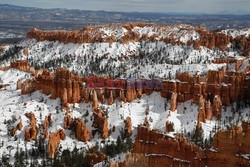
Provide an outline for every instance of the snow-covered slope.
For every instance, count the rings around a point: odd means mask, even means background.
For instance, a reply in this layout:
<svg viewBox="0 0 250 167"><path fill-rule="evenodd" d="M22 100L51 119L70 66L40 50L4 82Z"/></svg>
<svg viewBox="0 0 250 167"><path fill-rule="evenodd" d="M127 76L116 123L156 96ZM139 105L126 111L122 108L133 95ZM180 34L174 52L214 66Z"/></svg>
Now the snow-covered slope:
<svg viewBox="0 0 250 167"><path fill-rule="evenodd" d="M234 38L235 38L242 35L248 37L250 34L250 28L246 28L246 29L237 30L233 29L230 29L222 30L222 33L224 33L228 35L230 35Z"/></svg>
<svg viewBox="0 0 250 167"><path fill-rule="evenodd" d="M91 34L90 38L97 42L81 43L65 43L51 40L49 41L44 40L49 35L56 39L60 37L50 35L54 32L40 32L45 34L43 37L41 34L41 40L27 38L18 44L15 52L10 52L15 47L11 46L5 49L5 53L0 53L0 65L8 65L11 61L19 59L27 59L31 66L38 68L46 68L52 71L59 67L64 67L81 75L109 75L116 78L139 77L149 78L155 76L163 78L174 78L176 73L181 73L186 71L193 75L198 71L203 75L209 70L216 70L226 66L226 64L213 64L212 60L219 58L234 57L238 59L247 59L241 56L241 52L234 49L229 43L228 50L224 51L217 48L210 49L201 45L199 49L194 49L194 44L188 44L189 41L201 40L199 32L211 33L202 28L198 28L190 25L184 25L164 26L147 24L143 26L138 25L130 28L118 24L116 25L90 27L85 30L69 31L68 34L80 34L78 38L82 38L81 35ZM225 30L220 33L228 34L233 36L241 34L248 35L249 29L239 31L237 30ZM55 31L54 33L62 34L67 33L66 31ZM128 42L121 42L127 35L129 39ZM163 39L171 39L170 42L164 42ZM115 39L111 42L107 40L112 37ZM103 40L98 41L99 37Z"/></svg>
<svg viewBox="0 0 250 167"><path fill-rule="evenodd" d="M49 113L52 114L52 125L48 128L49 132L55 132L60 129L63 129L65 110L62 109L60 99L52 100L47 96L38 91L28 95L21 95L20 90L16 90L16 84L18 79L22 79L33 78L30 74L16 70L12 69L6 71L0 71L0 77L4 84L9 84L11 85L0 90L0 108L1 112L0 123L0 143L3 143L0 149L0 154L9 154L13 156L17 148L25 150L26 149L31 150L34 146L34 142L25 142L24 137L24 131L29 123L29 119L23 114L33 112L37 120L37 125L41 126L45 118ZM193 134L194 131L197 124L198 106L191 101L188 101L184 103L179 103L176 112L170 112L170 102L161 97L159 93L155 92L148 96L144 94L140 99L136 99L130 103L126 103L115 101L114 105L100 104L100 108L105 109L108 113L108 120L109 128L116 127L115 131L106 139L104 143L109 143L112 141L116 140L121 131L125 126L124 122L127 116L132 117L133 135L134 139L138 125L144 122L145 117L147 117L151 129L157 129L165 133L165 125L166 121L173 123L175 132L187 134ZM82 149L86 149L89 146L94 146L96 142L101 143L103 141L98 134L91 136L91 142L80 142L71 135L70 130L65 130L66 134L66 139L60 143L62 150L68 148L72 150L75 146ZM81 118L90 130L92 129L92 105L89 103L78 103L80 104L70 105L72 118L73 117ZM226 124L222 125L224 121L234 123L232 124L239 123L243 120L249 117L250 108L243 109L233 114L231 106L224 109L227 112L222 112L221 124L220 128L225 128ZM202 124L204 132L204 137L207 138L214 133L213 129L219 123L214 119ZM12 129L21 119L24 127L21 131L17 131L15 138L8 135L8 130ZM40 127L39 136L43 135ZM146 112L147 108L149 111L147 116ZM174 133L169 133L171 137ZM86 115L87 111L90 114ZM48 138L44 141L47 142Z"/></svg>

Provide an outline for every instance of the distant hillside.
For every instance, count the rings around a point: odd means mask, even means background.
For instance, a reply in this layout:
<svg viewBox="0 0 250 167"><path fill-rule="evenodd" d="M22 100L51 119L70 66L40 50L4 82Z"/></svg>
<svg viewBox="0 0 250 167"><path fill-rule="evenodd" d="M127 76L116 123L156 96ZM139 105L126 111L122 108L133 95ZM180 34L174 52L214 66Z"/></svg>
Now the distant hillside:
<svg viewBox="0 0 250 167"><path fill-rule="evenodd" d="M209 29L217 30L218 29L239 29L246 28L250 27L250 15L229 15L228 12L215 15L188 14L160 13L150 13L128 12L117 12L95 11L79 10L57 9L43 9L39 8L27 7L16 6L4 4L0 4L0 34L6 34L0 37L0 44L7 43L11 43L20 41L20 37L24 37L28 30L35 27L41 29L48 29L52 30L59 29L65 29L65 30L82 28L88 25L92 25L112 23L125 22L136 22L140 21L154 23L169 25L180 23L196 25L200 25ZM12 39L8 39L11 34Z"/></svg>

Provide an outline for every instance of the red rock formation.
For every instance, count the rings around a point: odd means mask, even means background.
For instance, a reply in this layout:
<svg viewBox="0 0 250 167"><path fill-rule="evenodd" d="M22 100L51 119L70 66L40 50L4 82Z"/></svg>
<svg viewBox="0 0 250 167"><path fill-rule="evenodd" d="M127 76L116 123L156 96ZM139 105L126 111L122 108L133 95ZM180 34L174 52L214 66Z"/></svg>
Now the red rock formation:
<svg viewBox="0 0 250 167"><path fill-rule="evenodd" d="M167 136L161 133L156 130L150 130L146 128L139 126L137 136L135 142L133 146L133 150L131 154L127 154L126 158L124 162L112 163L109 164L110 167L119 167L140 166L144 166L148 167L153 166L180 166L184 167L188 166L195 167L203 167L207 166L216 167L231 167L240 166L245 167L250 166L250 162L249 159L243 157L250 151L250 122L242 122L242 129L238 126L232 128L227 131L221 131L215 134L215 138L213 144L213 149L204 150L194 145L181 135L178 136L174 139Z"/></svg>
<svg viewBox="0 0 250 167"><path fill-rule="evenodd" d="M17 89L16 87L17 90L22 88L22 80L19 79L17 82Z"/></svg>
<svg viewBox="0 0 250 167"><path fill-rule="evenodd" d="M198 157L199 152L199 148L190 143L189 140L180 135L181 136L178 136L176 140L166 136L164 134L157 132L159 131L153 130L151 131L146 128L140 127L138 127L137 137L133 146L133 150L132 153L135 154L145 154L149 156L149 157L153 157L157 158L155 160L159 162L165 163L161 165L163 165L168 166L172 164L187 166L191 165L192 166L199 161L196 162L195 157ZM152 165L155 161L149 162L147 159L145 163L146 166ZM125 164L130 161L125 160ZM160 160L160 158L164 159L166 160ZM133 162L136 164L139 162ZM148 162L150 164L146 164ZM176 160L179 159L179 161Z"/></svg>
<svg viewBox="0 0 250 167"><path fill-rule="evenodd" d="M93 111L94 110L98 108L98 100L97 95L95 90L93 93L92 107Z"/></svg>
<svg viewBox="0 0 250 167"><path fill-rule="evenodd" d="M205 112L206 118L207 120L211 120L212 119L212 115L211 102L210 101L206 101L205 104Z"/></svg>
<svg viewBox="0 0 250 167"><path fill-rule="evenodd" d="M11 131L11 135L14 136L15 135L17 130L21 131L23 126L22 124L22 120L20 120L20 122L15 126L17 127L14 127Z"/></svg>
<svg viewBox="0 0 250 167"><path fill-rule="evenodd" d="M44 138L46 139L48 136L48 126L52 124L52 120L51 115L50 113L49 115L45 117L45 119L43 123L43 128Z"/></svg>
<svg viewBox="0 0 250 167"><path fill-rule="evenodd" d="M250 166L250 162L249 159L244 158L240 155L245 154L246 154L250 152L250 122L243 122L242 124L242 128L238 126L229 129L228 131L222 130L215 134L213 142L213 147L217 149L219 151L215 152L207 151L206 154L208 159L207 164L207 166L223 167L246 166Z"/></svg>
<svg viewBox="0 0 250 167"><path fill-rule="evenodd" d="M84 100L86 102L92 101L93 109L98 108L98 101L105 103L106 98L111 105L115 98L121 101L130 102L136 99L142 95L142 93L149 94L154 91L151 87L143 90L136 88L140 86L139 82L128 82L121 80L118 86L122 89L120 90L113 90L109 88L97 89L94 90L90 88L82 88L81 86L87 78L82 78L69 72L68 70L62 69L58 69L54 75L46 70L43 70L42 74L36 76L35 80L27 81L24 83L18 82L17 88L23 87L23 93L29 93L36 90L40 90L47 95L51 94L51 98L53 99L58 97L62 99L62 104L66 109L69 103L79 102L80 100ZM175 110L175 102L184 102L192 99L197 104L199 104L199 98L202 94L205 100L210 100L210 102L215 95L221 96L222 102L224 105L228 105L233 102L247 97L247 86L248 80L246 80L246 73L226 72L222 70L220 71L209 71L206 77L201 77L197 74L193 77L187 73L179 74L176 77L180 82L163 81L163 89L159 91L163 97L170 99L172 96L171 106L171 110ZM95 83L98 79L95 79L94 85L99 83ZM124 90L127 87L131 89ZM106 83L107 79L104 79Z"/></svg>
<svg viewBox="0 0 250 167"><path fill-rule="evenodd" d="M38 128L35 116L33 113L26 113L25 115L28 119L29 117L30 123L26 129L25 130L25 140L27 141L36 140L37 138L38 132Z"/></svg>
<svg viewBox="0 0 250 167"><path fill-rule="evenodd" d="M47 128L45 129L44 129L43 133L44 139L48 139L47 138L49 134L48 133L48 128Z"/></svg>
<svg viewBox="0 0 250 167"><path fill-rule="evenodd" d="M108 101L108 105L112 105L114 102L114 100L113 95L111 90L110 93Z"/></svg>
<svg viewBox="0 0 250 167"><path fill-rule="evenodd" d="M132 122L131 117L128 116L126 119L125 124L125 135L126 137L130 137L132 134Z"/></svg>
<svg viewBox="0 0 250 167"><path fill-rule="evenodd" d="M86 156L91 166L93 166L93 165L101 162L105 160L107 157L104 153L100 152L95 153L87 154Z"/></svg>
<svg viewBox="0 0 250 167"><path fill-rule="evenodd" d="M205 101L202 96L200 96L199 107L198 122L197 120L198 123L197 124L200 128L201 125L200 124L201 122L205 122L206 118L205 107Z"/></svg>
<svg viewBox="0 0 250 167"><path fill-rule="evenodd" d="M51 98L53 99L59 97L62 99L62 104L65 105L68 103L76 103L80 101L80 93L79 84L76 82L80 82L78 76L76 76L72 74L67 70L59 68L56 72L55 75L55 76L52 81L52 89Z"/></svg>
<svg viewBox="0 0 250 167"><path fill-rule="evenodd" d="M50 123L49 121L49 117L45 116L45 119L43 123L43 128L46 129Z"/></svg>
<svg viewBox="0 0 250 167"><path fill-rule="evenodd" d="M27 71L30 67L27 61L22 60L18 60L20 61L13 62L10 64L10 68L15 68L21 70Z"/></svg>
<svg viewBox="0 0 250 167"><path fill-rule="evenodd" d="M108 125L108 121L106 117L106 115L103 111L99 109L94 109L96 110L93 110L94 119L93 124L92 126L98 130L96 131L99 131L100 132L103 139L109 138L108 137L109 135L108 130L109 132Z"/></svg>
<svg viewBox="0 0 250 167"><path fill-rule="evenodd" d="M87 126L83 123L82 119L78 118L72 119L72 117L68 114L66 114L64 120L64 128L66 129L70 129L74 131L75 133L75 137L80 141L85 142L90 140L90 132Z"/></svg>
<svg viewBox="0 0 250 167"><path fill-rule="evenodd" d="M166 123L166 132L173 132L174 130L174 124L168 121Z"/></svg>
<svg viewBox="0 0 250 167"><path fill-rule="evenodd" d="M175 92L173 93L172 93L171 97L170 106L170 110L174 112L175 110L176 112L177 106L177 93Z"/></svg>
<svg viewBox="0 0 250 167"><path fill-rule="evenodd" d="M38 127L37 126L33 126L29 125L25 130L25 140L29 142L29 141L34 140L38 139L37 138L38 132Z"/></svg>
<svg viewBox="0 0 250 167"><path fill-rule="evenodd" d="M229 106L231 103L230 102L229 87L226 85L222 85L221 94L221 100L223 105Z"/></svg>
<svg viewBox="0 0 250 167"><path fill-rule="evenodd" d="M150 128L150 124L147 117L145 117L144 120L143 126L149 129Z"/></svg>
<svg viewBox="0 0 250 167"><path fill-rule="evenodd" d="M35 79L31 80L27 80L24 82L19 81L16 88L21 88L21 92L24 94L30 93L36 90L40 90L47 95L51 94L51 98L54 99L58 97L62 99L62 107L63 105L68 113L70 111L68 103L74 103L79 102L82 100L86 102L92 102L93 111L98 108L98 102L105 103L107 98L109 104L112 104L115 99L126 102L130 102L138 98L143 94L149 94L156 90L149 88L143 90L139 89L140 83L138 82L127 82L123 80L116 86L120 86L121 89L113 89L114 85L108 88L99 89L87 88L82 86L87 79L79 77L64 69L58 69L55 74L49 72L45 70L36 75ZM222 104L218 101L215 105L214 101L212 107L213 114L217 117L219 116L221 105L227 105L240 100L249 98L249 88L250 82L247 78L249 74L245 72L230 72L222 70L218 71L208 71L207 76L201 77L197 73L195 76L191 76L187 73L179 74L176 77L179 82L163 81L163 87L160 91L162 97L167 98L171 100L171 105L170 110L175 112L178 102L184 102L192 99L198 106L201 96L207 101L213 101L213 100L215 96L219 96ZM209 105L205 105L205 119L211 119L211 108L209 111ZM97 84L97 78L93 84ZM105 77L104 82L109 81ZM125 89L127 87L130 89Z"/></svg>
<svg viewBox="0 0 250 167"><path fill-rule="evenodd" d="M213 100L213 115L217 118L221 117L220 116L221 111L222 107L222 103L219 96L216 95Z"/></svg>
<svg viewBox="0 0 250 167"><path fill-rule="evenodd" d="M65 138L65 134L63 130L62 129L58 130L56 133L52 133L49 135L48 146L48 152L50 157L53 158L54 158L54 155L57 149L59 144L60 144L60 140L64 140Z"/></svg>
<svg viewBox="0 0 250 167"><path fill-rule="evenodd" d="M29 94L34 92L36 88L36 84L34 80L27 80L23 82L21 88L21 94Z"/></svg>
<svg viewBox="0 0 250 167"><path fill-rule="evenodd" d="M235 70L238 71L238 69L242 66L243 62L243 60L241 59L236 59L232 57L233 58L230 57L226 58L220 58L213 60L213 63L217 64L221 64L226 63L228 67L229 64L235 63Z"/></svg>
<svg viewBox="0 0 250 167"><path fill-rule="evenodd" d="M115 24L96 26L90 26L80 30L68 31L42 31L37 29L33 29L28 32L27 35L28 38L34 38L40 41L46 40L51 41L55 41L55 40L66 43L84 43L105 42L109 42L110 44L113 42L119 42L123 44L130 42L137 42L147 40L154 42L158 40L174 45L184 45L185 43L181 41L181 39L176 37L175 35L163 37L161 37L155 34L150 36L132 31L133 28L139 25L152 27L155 29L163 31L169 31L169 29L178 28L182 31L185 29L185 31L195 31L199 34L200 38L196 40L190 39L187 44L194 47L194 49L199 50L201 46L211 49L217 48L223 51L227 50L230 43L233 43L235 47L240 45L240 48L243 53L243 55L248 56L250 52L250 37L242 36L237 37L233 39L230 35L227 35L222 33L210 31L204 28L200 27L195 27L184 25L176 25L170 26L156 25L145 23L123 23L121 24ZM108 36L99 29L104 27L109 28L113 30L120 28L126 28L127 31L120 39L115 37L113 34Z"/></svg>
<svg viewBox="0 0 250 167"><path fill-rule="evenodd" d="M66 129L70 128L71 125L73 121L72 117L68 114L66 114L64 118L64 129Z"/></svg>
<svg viewBox="0 0 250 167"><path fill-rule="evenodd" d="M4 51L4 46L0 46L0 52Z"/></svg>
<svg viewBox="0 0 250 167"><path fill-rule="evenodd" d="M78 119L76 119L74 120L75 136L79 141L85 142L90 140L90 132L86 125L83 122L79 117Z"/></svg>

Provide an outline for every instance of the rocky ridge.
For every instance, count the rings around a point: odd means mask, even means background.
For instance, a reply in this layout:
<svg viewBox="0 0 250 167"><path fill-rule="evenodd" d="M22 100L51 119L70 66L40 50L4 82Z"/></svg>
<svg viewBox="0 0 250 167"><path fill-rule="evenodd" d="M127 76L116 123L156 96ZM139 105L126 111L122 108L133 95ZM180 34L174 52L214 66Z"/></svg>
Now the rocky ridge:
<svg viewBox="0 0 250 167"><path fill-rule="evenodd" d="M209 150L205 150L194 145L186 138L181 135L178 135L174 138L168 136L161 133L156 130L150 130L142 126L138 128L137 136L133 148L132 153L128 154L124 162L119 163L115 163L111 162L109 167L118 166L153 166L166 166L170 165L175 166L183 166L202 167L209 166L218 167L249 166L250 164L248 158L240 155L246 155L250 150L249 142L250 122L243 122L241 127L237 126L233 127L226 131L224 130L220 131L215 134L215 138L213 143L213 147Z"/></svg>

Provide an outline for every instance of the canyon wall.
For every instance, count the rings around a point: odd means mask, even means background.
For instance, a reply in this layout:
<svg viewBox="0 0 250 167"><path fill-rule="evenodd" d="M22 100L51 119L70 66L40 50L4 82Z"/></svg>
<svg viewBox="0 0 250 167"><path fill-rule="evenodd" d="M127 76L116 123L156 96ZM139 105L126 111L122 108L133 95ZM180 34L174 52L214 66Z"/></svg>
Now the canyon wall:
<svg viewBox="0 0 250 167"><path fill-rule="evenodd" d="M180 74L176 76L176 81L162 81L162 89L156 89L159 83L155 82L152 88L138 89L141 83L135 82L129 82L125 80L121 80L110 87L97 88L97 87L89 88L89 78L84 78L72 73L65 69L59 68L54 74L46 70L40 71L34 71L34 79L27 80L23 82L19 81L16 88L21 89L21 94L27 94L39 90L47 95L51 94L51 99L60 98L63 105L67 110L64 122L65 128L73 128L77 139L81 141L86 141L90 140L90 133L85 124L77 118L73 119L66 115L70 113L68 103L77 103L82 101L92 103L92 111L94 114L93 129L92 133L93 137L97 131L105 140L108 136L108 124L105 112L99 109L98 104L108 102L109 105L113 104L115 99L126 102L130 102L142 96L142 94L149 94L155 91L159 92L161 96L170 100L171 106L171 110L175 111L178 103L193 100L199 107L198 125L206 120L210 120L214 116L219 118L223 105L229 105L234 102L249 99L250 76L248 72L249 68L243 72L232 72L223 70L217 71L209 71L206 76L195 75L191 76L187 73ZM186 139L182 137L177 138L181 141L173 141L169 138L159 141L158 138L165 138L155 132L144 132L143 128L139 128L138 136L146 137L145 141L163 142L166 147L161 146L168 151L168 155L179 158L186 163L176 162L170 159L166 161L183 165L201 163L187 157L184 155L192 155L193 158L197 156L199 148L195 147ZM152 150L149 146L137 141L137 146L134 147L134 154L141 154L140 150L145 150L145 154L167 154L158 148L154 153L147 150ZM26 128L26 141L36 140L36 126L35 124ZM21 61L12 63L11 67L24 70L29 72L31 67L27 67L27 63ZM131 122L128 117L125 123L125 132L127 136L131 136ZM185 148L185 152L176 154L172 151L176 148ZM97 78L90 83L96 86L100 84ZM167 131L171 131L171 123L166 123ZM148 156L145 160L151 162L152 156ZM109 78L99 78L108 83ZM45 137L49 133L45 127ZM147 126L147 120L145 120L145 126ZM142 85L146 85L145 81ZM119 88L115 87L119 84ZM155 138L154 135L159 136Z"/></svg>
<svg viewBox="0 0 250 167"><path fill-rule="evenodd" d="M193 32L194 31L199 34L199 39L194 39L192 38L187 41L187 45L192 46L196 49L199 50L201 46L211 49L217 48L223 51L228 50L230 43L234 44L234 49L241 49L243 56L248 56L250 52L250 37L243 36L239 36L236 38L232 38L232 36L217 32L207 30L201 27L195 27L187 25L178 24L171 26L158 25L140 22L131 23L113 24L98 26L89 26L82 29L69 31L60 30L52 31L44 31L37 29L31 29L27 34L27 38L34 38L39 41L45 41L43 40L54 41L59 41L65 43L85 43L106 42L111 43L116 42L120 42L121 44L125 44L129 42L133 42L144 41L148 40L152 42L158 41L162 41L169 44L176 45L186 45L181 39L176 37L179 35L168 35L162 36L163 32L168 32L174 28L178 28L183 36ZM147 34L141 34L138 32L132 30L136 27L139 28L148 28L150 27L157 32L150 36ZM111 33L112 34L106 35L103 29L114 31L118 30L122 32L122 36L121 37Z"/></svg>
<svg viewBox="0 0 250 167"><path fill-rule="evenodd" d="M68 103L77 103L83 101L87 103L92 102L92 110L98 109L98 103L105 103L106 100L109 105L114 104L114 99L118 99L119 101L130 102L142 96L142 94L149 94L155 91L159 92L162 97L169 99L171 105L170 110L175 111L177 107L177 103L192 100L201 108L201 117L205 119L199 119L199 122L203 122L207 119L211 119L212 115L219 118L220 116L221 109L223 105L228 106L234 102L249 99L250 90L249 67L246 71L240 72L233 72L224 70L214 71L208 71L206 76L195 75L191 77L188 73L176 74L176 81L162 81L162 85L160 85L159 81L154 81L151 87L146 86L149 81L145 81L137 80L139 81L113 80L113 84L110 84L110 78L84 78L72 73L65 69L59 68L54 74L46 70L35 72L35 79L26 81L22 83L18 83L18 88L21 88L22 94L26 94L31 93L36 90L40 90L47 95L51 94L52 99L60 98L63 106L68 110ZM12 63L11 67L25 70L29 70L31 68L27 68L27 63L20 61ZM100 87L100 80L103 82L101 85L112 85L107 87ZM141 85L145 87L145 89L141 89Z"/></svg>
<svg viewBox="0 0 250 167"><path fill-rule="evenodd" d="M204 166L213 167L245 167L250 166L249 156L250 148L250 136L250 122L243 122L242 127L236 126L226 131L224 130L220 131L215 134L215 138L213 144L213 148L208 150L204 150L198 147L193 144L186 138L179 134L176 135L175 138L170 137L156 130L149 130L148 128L141 126L138 127L138 132L133 147L132 153L127 154L125 161L115 163L111 161L109 167L146 166L144 167L156 166L165 167L163 166L184 167L206 167Z"/></svg>

